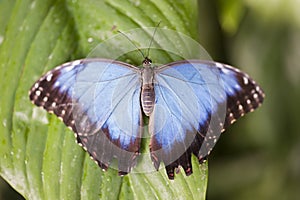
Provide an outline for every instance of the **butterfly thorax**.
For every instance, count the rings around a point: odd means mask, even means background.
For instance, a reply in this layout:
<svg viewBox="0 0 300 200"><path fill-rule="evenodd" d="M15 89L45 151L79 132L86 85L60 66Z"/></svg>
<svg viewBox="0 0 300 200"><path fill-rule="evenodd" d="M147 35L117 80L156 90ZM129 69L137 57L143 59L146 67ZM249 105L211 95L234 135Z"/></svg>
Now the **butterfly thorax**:
<svg viewBox="0 0 300 200"><path fill-rule="evenodd" d="M148 58L146 57L144 61L143 62L142 79L142 83L141 102L144 114L145 113L146 116L148 116L152 113L154 105L155 97L153 81L154 76L154 72L152 67L151 66L152 61Z"/></svg>

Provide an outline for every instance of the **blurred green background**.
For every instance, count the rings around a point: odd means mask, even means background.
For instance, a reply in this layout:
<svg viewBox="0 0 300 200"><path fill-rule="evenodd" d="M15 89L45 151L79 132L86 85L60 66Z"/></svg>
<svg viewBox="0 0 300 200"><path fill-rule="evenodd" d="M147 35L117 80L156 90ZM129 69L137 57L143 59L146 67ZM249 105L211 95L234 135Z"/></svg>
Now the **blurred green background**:
<svg viewBox="0 0 300 200"><path fill-rule="evenodd" d="M242 118L224 133L218 142L209 158L209 173L207 199L211 200L216 199L244 200L251 199L298 199L300 195L300 127L299 122L300 104L300 19L299 12L300 2L289 0L284 1L272 0L259 1L255 0L217 0L211 1L199 0L199 34L200 42L210 54L214 60L230 64L238 67L252 76L265 90L266 98L263 106L256 111ZM4 181L0 180L0 199L22 199L19 195L15 194ZM5 23L5 19L0 18L0 24ZM3 39L0 32L0 46Z"/></svg>
<svg viewBox="0 0 300 200"><path fill-rule="evenodd" d="M299 199L300 195L300 128L299 124L300 102L300 18L298 10L300 1L284 1L268 0L264 1L248 0L242 1L234 0L220 1L199 1L200 34L201 42L210 53L215 60L222 61L237 66L251 75L265 89L266 97L263 106L253 113L243 118L226 131L218 142L209 160L208 199L288 199Z"/></svg>

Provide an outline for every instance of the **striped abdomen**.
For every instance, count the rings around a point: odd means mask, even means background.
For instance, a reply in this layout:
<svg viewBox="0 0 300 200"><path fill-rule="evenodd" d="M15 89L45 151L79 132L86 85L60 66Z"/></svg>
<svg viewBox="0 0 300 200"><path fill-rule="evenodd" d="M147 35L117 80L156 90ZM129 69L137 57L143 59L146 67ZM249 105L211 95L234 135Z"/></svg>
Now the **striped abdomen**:
<svg viewBox="0 0 300 200"><path fill-rule="evenodd" d="M153 84L146 84L142 86L141 98L141 102L143 110L146 116L148 116L152 113L154 106L155 96Z"/></svg>

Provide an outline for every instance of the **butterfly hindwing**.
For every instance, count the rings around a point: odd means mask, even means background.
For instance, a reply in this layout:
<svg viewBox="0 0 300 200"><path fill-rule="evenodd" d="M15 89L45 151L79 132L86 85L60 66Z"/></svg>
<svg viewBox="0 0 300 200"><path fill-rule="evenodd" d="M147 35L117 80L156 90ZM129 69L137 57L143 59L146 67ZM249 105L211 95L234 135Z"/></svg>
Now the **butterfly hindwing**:
<svg viewBox="0 0 300 200"><path fill-rule="evenodd" d="M94 160L104 169L108 167L114 156L118 161L119 174L127 174L135 164L135 160L140 151L140 140L142 133L142 116L140 104L140 78L138 69L128 64L109 60L97 59L86 59L70 62L58 67L41 77L33 86L30 91L30 99L35 104L58 116L69 127L75 132L77 140L89 153Z"/></svg>
<svg viewBox="0 0 300 200"><path fill-rule="evenodd" d="M170 179L174 179L174 172L175 168L182 166L187 175L192 174L191 158L191 154L197 155L200 163L203 162L212 149L220 135L221 132L236 120L248 112L252 111L262 103L264 95L259 86L246 74L236 69L229 66L214 62L194 60L176 62L157 68L154 83L155 97L156 95L154 111L150 117L149 131L152 136L150 145L151 157L154 164L157 170L161 161L165 163L167 174Z"/></svg>

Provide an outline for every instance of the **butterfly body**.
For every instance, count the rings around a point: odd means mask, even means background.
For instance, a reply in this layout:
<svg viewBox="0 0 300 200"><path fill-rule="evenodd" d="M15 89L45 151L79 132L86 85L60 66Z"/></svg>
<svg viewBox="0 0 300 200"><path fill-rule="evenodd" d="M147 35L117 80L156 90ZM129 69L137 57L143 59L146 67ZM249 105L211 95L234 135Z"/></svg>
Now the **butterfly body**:
<svg viewBox="0 0 300 200"><path fill-rule="evenodd" d="M142 77L142 83L141 100L142 108L145 115L148 116L152 113L154 106L155 96L153 80L154 80L154 68L151 66L152 62L150 59L146 58L145 59L143 62Z"/></svg>
<svg viewBox="0 0 300 200"><path fill-rule="evenodd" d="M228 126L246 113L254 110L263 102L264 94L260 87L246 74L239 70L226 65L210 61L192 60L179 61L152 68L151 59L145 58L142 69L123 62L101 59L89 59L79 60L64 64L48 72L33 85L29 93L30 99L33 103L56 115L69 127L74 131L77 140L98 164L101 168L106 169L111 164L112 158L117 158L119 174L123 175L129 172L136 163L136 159L140 153L141 140L144 128L143 113L149 117L148 131L151 137L150 142L150 156L155 168L159 168L161 161L165 164L167 174L170 179L174 179L174 170L181 166L187 175L192 174L191 155L193 154L198 157L200 163L203 162L212 149L220 135Z"/></svg>

